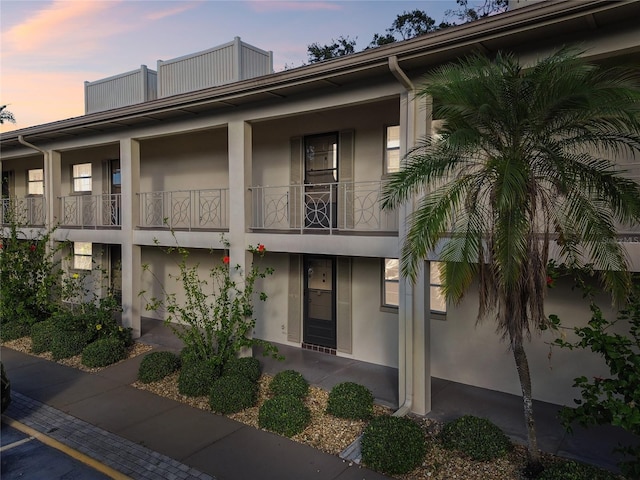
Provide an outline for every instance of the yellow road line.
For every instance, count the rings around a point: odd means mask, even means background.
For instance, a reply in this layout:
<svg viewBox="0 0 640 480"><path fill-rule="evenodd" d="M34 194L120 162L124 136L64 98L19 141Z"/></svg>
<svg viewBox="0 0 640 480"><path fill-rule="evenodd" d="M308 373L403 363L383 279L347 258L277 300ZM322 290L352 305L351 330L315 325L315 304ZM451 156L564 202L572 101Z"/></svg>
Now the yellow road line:
<svg viewBox="0 0 640 480"><path fill-rule="evenodd" d="M5 415L2 415L2 422L9 426L26 434L51 447L56 449L81 462L110 477L115 480L131 480L131 478L112 468L64 444L44 434Z"/></svg>

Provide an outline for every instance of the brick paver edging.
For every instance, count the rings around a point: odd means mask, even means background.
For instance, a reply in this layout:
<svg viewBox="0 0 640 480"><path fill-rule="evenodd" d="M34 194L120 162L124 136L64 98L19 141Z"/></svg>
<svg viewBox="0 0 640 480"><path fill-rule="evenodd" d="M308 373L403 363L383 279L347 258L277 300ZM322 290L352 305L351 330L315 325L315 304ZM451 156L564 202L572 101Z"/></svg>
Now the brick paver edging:
<svg viewBox="0 0 640 480"><path fill-rule="evenodd" d="M138 480L215 480L215 478L181 463L176 460L120 437L42 403L14 391L11 395L12 401L5 415L26 425L134 479Z"/></svg>

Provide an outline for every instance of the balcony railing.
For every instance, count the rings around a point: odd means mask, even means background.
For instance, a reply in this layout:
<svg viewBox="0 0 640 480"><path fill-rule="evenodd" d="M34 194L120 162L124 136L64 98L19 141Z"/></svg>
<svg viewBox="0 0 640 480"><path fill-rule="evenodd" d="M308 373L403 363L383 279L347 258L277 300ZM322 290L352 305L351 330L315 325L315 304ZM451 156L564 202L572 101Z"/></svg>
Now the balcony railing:
<svg viewBox="0 0 640 480"><path fill-rule="evenodd" d="M252 229L310 231L319 233L358 232L374 232L381 233L398 231L398 219L397 212L382 211L380 201L382 182L349 182L347 183L329 183L305 185L261 186L252 187Z"/></svg>
<svg viewBox="0 0 640 480"><path fill-rule="evenodd" d="M119 228L121 225L121 194L103 194L101 195L78 195L61 197L61 226L87 229L104 228Z"/></svg>
<svg viewBox="0 0 640 480"><path fill-rule="evenodd" d="M140 228L146 228L190 230L228 230L228 189L209 189L205 190L160 191L140 193Z"/></svg>
<svg viewBox="0 0 640 480"><path fill-rule="evenodd" d="M0 218L3 225L5 225L15 221L17 225L32 227L41 227L45 225L46 215L45 200L43 196L30 196L21 198L16 197L10 198L2 198L1 205Z"/></svg>

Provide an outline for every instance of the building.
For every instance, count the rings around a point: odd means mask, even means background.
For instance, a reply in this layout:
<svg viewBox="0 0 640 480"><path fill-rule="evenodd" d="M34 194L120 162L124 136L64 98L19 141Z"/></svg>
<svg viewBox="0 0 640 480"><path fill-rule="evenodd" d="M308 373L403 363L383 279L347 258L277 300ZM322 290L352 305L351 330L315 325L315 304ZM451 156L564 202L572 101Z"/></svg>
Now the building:
<svg viewBox="0 0 640 480"><path fill-rule="evenodd" d="M395 213L380 211L379 192L386 174L398 168L400 158L421 137L437 131L437 119L432 118L430 104L413 96L424 72L473 52L513 51L529 62L565 44L580 43L591 60L620 62L640 59L640 1L587 0L583 1L513 2L513 11L420 37L305 67L272 73L271 54L236 40L220 47L158 64L157 72L145 68L85 84L86 115L4 134L0 143L4 206L17 204L31 228L60 224L55 236L74 242L74 269L88 269L92 260L101 262L122 294L123 322L139 336L144 308L139 292L159 293L158 287L143 271L143 263L168 286L177 266L154 245L174 246L171 226L180 245L190 249L192 261L210 265L222 257L221 231L230 243L231 263L246 266L252 261L247 245L265 244L269 252L263 260L275 269L275 275L262 285L270 301L257 305L255 337L399 369L399 402L420 415L430 411L431 376L517 394L520 388L511 356L489 323L476 326L477 301L472 291L459 306L445 305L439 301L437 280L430 275L437 257L426 259L424 273L415 285L398 276L397 257L410 205ZM577 375L604 372L599 360L577 352L555 352L549 361L548 336L527 345L536 399L568 405L576 395L570 386ZM548 298L548 310L577 325L588 319L588 310L562 285ZM640 270L640 228L620 232L620 240L627 246L634 271ZM639 179L639 160L619 159ZM189 61L204 56L204 62Z"/></svg>

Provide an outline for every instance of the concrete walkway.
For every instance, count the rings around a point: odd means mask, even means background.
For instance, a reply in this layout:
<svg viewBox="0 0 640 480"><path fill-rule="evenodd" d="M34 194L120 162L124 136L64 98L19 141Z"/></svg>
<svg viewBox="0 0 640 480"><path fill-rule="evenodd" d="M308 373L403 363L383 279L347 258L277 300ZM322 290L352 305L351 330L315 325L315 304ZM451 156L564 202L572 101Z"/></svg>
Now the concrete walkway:
<svg viewBox="0 0 640 480"><path fill-rule="evenodd" d="M247 479L281 480L292 479L343 480L383 480L387 477L289 439L236 422L225 417L200 410L129 386L136 378L142 355L92 374L2 347L2 360L12 384L12 402L5 415L53 438L135 479L153 480L168 479Z"/></svg>

